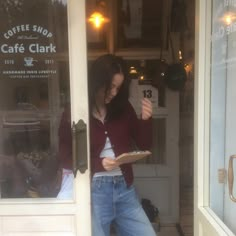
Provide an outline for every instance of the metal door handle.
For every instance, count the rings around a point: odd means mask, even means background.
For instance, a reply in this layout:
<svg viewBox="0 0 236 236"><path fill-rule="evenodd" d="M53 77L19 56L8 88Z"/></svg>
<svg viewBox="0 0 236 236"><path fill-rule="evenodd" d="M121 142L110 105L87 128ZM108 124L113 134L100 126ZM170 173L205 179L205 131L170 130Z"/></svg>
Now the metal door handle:
<svg viewBox="0 0 236 236"><path fill-rule="evenodd" d="M87 151L87 127L86 123L82 120L80 119L77 123L73 122L72 127L72 151L73 165L73 169L74 177L76 177L77 172L79 169L80 173L84 173L88 168Z"/></svg>
<svg viewBox="0 0 236 236"><path fill-rule="evenodd" d="M233 159L236 158L236 155L232 155L232 157L231 155L229 160L228 175L228 179L229 193L230 199L234 202L236 202L236 199L233 194L234 177L233 163Z"/></svg>

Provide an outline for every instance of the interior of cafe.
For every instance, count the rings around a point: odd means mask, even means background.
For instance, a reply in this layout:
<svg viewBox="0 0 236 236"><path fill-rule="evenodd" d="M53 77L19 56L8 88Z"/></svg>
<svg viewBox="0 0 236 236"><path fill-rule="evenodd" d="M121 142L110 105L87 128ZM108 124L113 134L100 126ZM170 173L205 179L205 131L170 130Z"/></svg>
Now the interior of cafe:
<svg viewBox="0 0 236 236"><path fill-rule="evenodd" d="M193 235L193 130L194 86L194 27L195 17L194 0L91 0L86 0L86 18L87 64L88 72L92 62L100 55L110 53L123 57L128 65L130 84L130 102L133 106L138 116L140 116L140 99L144 97L151 99L153 107L153 143L150 156L135 163L134 167L135 183L140 199L149 199L158 212L155 219L152 223L159 235L170 235L170 230L174 230L172 235L181 235L188 236ZM0 159L0 199L25 199L56 198L60 186L59 155L59 138L58 133L62 115L66 107L70 106L72 94L70 80L70 47L68 37L67 0L51 0L29 1L23 0L13 1L0 1L0 26L1 30L0 47ZM78 74L77 80L84 79Z"/></svg>

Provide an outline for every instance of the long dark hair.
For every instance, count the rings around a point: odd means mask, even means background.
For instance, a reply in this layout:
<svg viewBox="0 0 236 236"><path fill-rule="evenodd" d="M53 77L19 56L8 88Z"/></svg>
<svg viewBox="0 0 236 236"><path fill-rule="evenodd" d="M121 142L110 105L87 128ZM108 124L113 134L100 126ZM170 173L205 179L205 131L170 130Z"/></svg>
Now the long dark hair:
<svg viewBox="0 0 236 236"><path fill-rule="evenodd" d="M129 93L129 85L128 72L126 64L124 60L120 57L110 54L106 54L96 59L91 66L89 73L89 91L90 113L95 105L96 107L96 102L95 97L99 89L105 88L105 95L111 87L112 80L115 74L120 73L124 75L124 80L121 86L117 95L113 98L109 104L106 104L107 108L107 115L106 119L113 119L118 117L123 111L128 101Z"/></svg>

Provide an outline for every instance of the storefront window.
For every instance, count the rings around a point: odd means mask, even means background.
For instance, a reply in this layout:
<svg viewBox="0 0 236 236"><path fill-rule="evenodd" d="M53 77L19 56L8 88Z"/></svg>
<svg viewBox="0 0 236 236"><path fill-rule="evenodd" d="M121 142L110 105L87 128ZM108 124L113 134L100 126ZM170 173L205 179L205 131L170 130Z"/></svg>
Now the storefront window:
<svg viewBox="0 0 236 236"><path fill-rule="evenodd" d="M132 50L133 49L161 49L165 50L167 46L166 40L167 32L167 24L169 15L168 10L169 1L157 0L150 0L146 1L142 0L116 0L112 1L102 0L88 0L86 3L87 38L89 52L104 51L110 50L119 51L126 49ZM92 23L92 18L98 23L99 19L91 16L99 16L93 13L98 13L102 15L101 25L95 26L95 22Z"/></svg>
<svg viewBox="0 0 236 236"><path fill-rule="evenodd" d="M210 207L225 224L231 229L233 233L236 233L236 227L233 218L236 211L236 188L233 180L235 174L236 164L232 158L236 154L235 143L235 131L236 127L235 123L236 115L236 110L234 105L235 101L235 89L236 85L235 78L235 63L236 59L235 40L235 28L236 24L235 20L236 6L234 1L224 1L219 0L215 1L212 1L212 21L211 44L211 95L210 120L211 124L210 129Z"/></svg>
<svg viewBox="0 0 236 236"><path fill-rule="evenodd" d="M7 0L9 1L2 0L0 3L0 73L0 131L1 135L0 140L0 170L1 198L56 197L58 191L60 187L58 170L59 162L59 132L61 117L64 110L70 101L69 76L68 40L67 25L67 5L65 0Z"/></svg>

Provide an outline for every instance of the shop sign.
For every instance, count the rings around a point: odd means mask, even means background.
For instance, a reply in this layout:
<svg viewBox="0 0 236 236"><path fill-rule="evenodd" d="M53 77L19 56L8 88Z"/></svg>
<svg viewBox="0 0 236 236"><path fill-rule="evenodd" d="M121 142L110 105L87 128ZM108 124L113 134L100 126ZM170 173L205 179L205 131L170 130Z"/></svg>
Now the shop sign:
<svg viewBox="0 0 236 236"><path fill-rule="evenodd" d="M1 79L7 78L14 79L34 79L51 78L52 76L57 74L55 56L57 52L57 46L55 42L54 34L47 28L40 25L30 24L19 24L11 27L1 33L0 48L0 73Z"/></svg>

